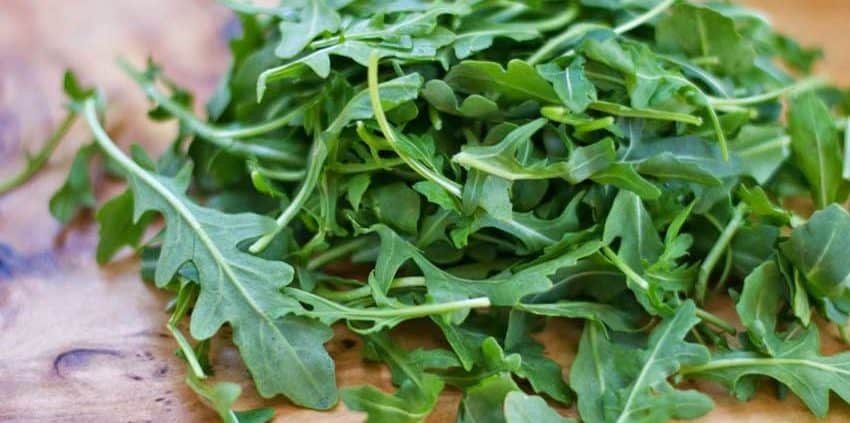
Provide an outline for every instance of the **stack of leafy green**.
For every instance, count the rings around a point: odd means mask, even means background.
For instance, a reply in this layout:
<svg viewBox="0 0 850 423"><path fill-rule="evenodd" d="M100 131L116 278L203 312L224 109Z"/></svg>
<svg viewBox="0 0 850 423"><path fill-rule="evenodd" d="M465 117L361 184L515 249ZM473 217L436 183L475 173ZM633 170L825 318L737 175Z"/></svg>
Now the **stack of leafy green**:
<svg viewBox="0 0 850 423"><path fill-rule="evenodd" d="M124 245L140 248L146 277L176 294L170 327L189 366L188 383L214 406L225 421L265 421L271 410L230 411L239 391L235 384L208 385L210 341L226 323L262 397L282 396L300 406L328 410L340 399L351 409L368 413L368 422L413 422L427 418L444 388L461 390L458 422L569 422L549 405L576 406L584 422L658 422L702 416L712 409L710 397L676 385L685 378L718 380L744 401L768 380L797 395L818 417L827 414L830 391L850 403L850 353L821 356L816 314L845 328L850 310L850 216L842 206L850 190L850 149L844 142L848 96L807 75L819 55L776 33L760 15L729 3L698 4L671 0L456 0L288 0L270 9L228 0L241 21L241 35L231 40L232 62L201 119L191 111L192 98L151 65L143 71L123 65L155 104L149 118L180 121L178 138L157 161L136 147L128 157L111 142L98 120L98 100L69 80L73 114L83 114L97 141L83 150L51 208L63 219L93 202L85 169L95 153L130 184L127 191L104 204L96 214L102 230L97 260L105 262ZM363 358L387 363L397 390L392 394L367 386L336 388L334 362L324 348L334 324L344 324L364 338ZM550 318L580 319L583 329L575 360L564 370L532 335ZM395 342L410 319L423 320L445 339L444 348L407 350ZM739 321L726 321L705 310L704 303L734 301ZM165 221L159 234L141 241L155 214ZM809 197L815 214L782 206ZM340 269L365 267L369 276L355 278ZM178 327L188 315L190 340Z"/></svg>

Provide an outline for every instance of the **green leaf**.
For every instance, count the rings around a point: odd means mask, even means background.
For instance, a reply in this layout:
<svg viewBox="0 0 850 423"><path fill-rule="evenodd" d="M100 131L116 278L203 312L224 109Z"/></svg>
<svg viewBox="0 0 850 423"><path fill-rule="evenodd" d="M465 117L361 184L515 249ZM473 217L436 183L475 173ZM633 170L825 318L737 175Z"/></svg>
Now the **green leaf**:
<svg viewBox="0 0 850 423"><path fill-rule="evenodd" d="M465 61L452 67L444 79L446 83L456 91L471 94L499 94L512 101L535 100L545 104L559 104L560 100L551 85L529 64L519 59L515 59L508 62L507 68L503 68L499 63L482 61Z"/></svg>
<svg viewBox="0 0 850 423"><path fill-rule="evenodd" d="M281 317L296 304L279 294L279 290L291 281L293 269L285 263L261 259L240 250L237 244L266 232L271 223L267 218L250 214L229 215L198 206L184 195L191 169L187 166L174 179L151 173L126 157L110 140L98 123L93 102L88 100L85 110L86 118L104 152L121 166L126 173L134 198L134 217L136 221L149 210L159 212L165 221L163 248L156 266L155 281L159 287L168 283L185 263L191 262L198 271L201 290L192 314L190 330L193 337L200 340L207 339L214 335L225 322L233 327L234 339L261 395L268 397L282 393L297 404L319 409L331 408L337 400L333 364L322 344L332 336L329 328L304 318Z"/></svg>
<svg viewBox="0 0 850 423"><path fill-rule="evenodd" d="M365 421L371 423L415 423L424 420L430 413L436 404L438 396L443 387L443 383L437 376L425 374L416 382L410 379L404 381L394 395L389 395L371 386L362 386L346 388L341 391L341 398L348 408L352 410L365 412L369 415Z"/></svg>
<svg viewBox="0 0 850 423"><path fill-rule="evenodd" d="M371 386L363 386L346 388L341 391L342 400L349 409L368 412L367 422L381 423L408 422L412 423L424 420L433 409L444 384L438 377L424 372L430 363L419 361L422 357L428 357L425 350L417 350L410 353L398 347L385 333L368 336L367 347L374 349L377 357L386 361L392 370L394 382L401 385L395 394L391 396ZM441 365L446 365L445 360L439 359ZM452 365L456 363L449 360L448 364ZM433 356L429 357L442 357L442 355Z"/></svg>
<svg viewBox="0 0 850 423"><path fill-rule="evenodd" d="M95 207L95 200L88 171L89 163L96 150L95 145L91 144L81 148L76 153L67 177L62 186L54 193L49 202L49 209L52 216L63 223L67 223L82 209Z"/></svg>
<svg viewBox="0 0 850 423"><path fill-rule="evenodd" d="M517 157L517 151L530 142L530 138L547 123L542 118L515 129L509 133L498 143L493 145L465 147L451 159L465 167L472 168L509 180L562 178L573 184L577 184L606 169L615 159L613 139L607 138L588 146L575 148L567 161L548 162L543 160L527 164L520 162Z"/></svg>
<svg viewBox="0 0 850 423"><path fill-rule="evenodd" d="M845 298L849 295L848 286L850 279L850 262L846 259L850 246L850 216L841 206L833 205L814 214L807 223L794 229L790 238L779 246L782 253L801 274L806 290L815 298L821 301Z"/></svg>
<svg viewBox="0 0 850 423"><path fill-rule="evenodd" d="M755 269L744 281L744 288L736 305L736 309L743 325L747 328L747 334L750 340L763 354L775 355L779 352L781 341L774 333L777 323L777 315L782 304L785 285L778 267L774 261L768 261Z"/></svg>
<svg viewBox="0 0 850 423"><path fill-rule="evenodd" d="M513 216L513 208L510 197L511 182L497 176L488 175L476 169L471 169L468 175L468 179L463 188L462 197L462 209L465 215L472 215L478 207L484 210L491 216L496 219L506 221L511 220Z"/></svg>
<svg viewBox="0 0 850 423"><path fill-rule="evenodd" d="M639 175L632 164L616 162L595 174L591 179L595 182L605 185L611 185L631 192L643 199L650 200L656 199L660 197L662 193L659 188Z"/></svg>
<svg viewBox="0 0 850 423"><path fill-rule="evenodd" d="M496 120L502 118L502 113L497 104L493 101L481 95L472 95L467 97L459 104L454 90L445 82L441 80L432 80L427 82L422 92L422 96L436 109L442 112L473 119L490 120Z"/></svg>
<svg viewBox="0 0 850 423"><path fill-rule="evenodd" d="M839 191L843 183L841 174L842 168L840 149L838 134L829 111L823 102L813 94L807 94L792 100L789 118L789 130L791 137L792 162L805 176L811 190L815 205L818 209L822 209L839 200Z"/></svg>
<svg viewBox="0 0 850 423"><path fill-rule="evenodd" d="M420 215L420 196L404 182L397 182L370 190L367 199L372 210L381 222L398 229L408 234L416 234Z"/></svg>
<svg viewBox="0 0 850 423"><path fill-rule="evenodd" d="M480 280L467 279L455 276L431 263L413 246L388 227L377 224L368 230L380 235L381 245L378 259L373 270L369 276L369 284L378 304L385 302L384 296L388 291L392 281L402 265L409 260L413 261L423 274L429 294L439 302L445 302L483 296L489 297L493 305L513 305L526 295L542 291L552 286L548 276L561 268L574 264L580 259L594 253L599 247L598 242L589 242L549 261L532 266L512 274L500 275Z"/></svg>
<svg viewBox="0 0 850 423"><path fill-rule="evenodd" d="M603 240L607 245L618 239L620 240L618 256L633 269L642 269L644 261L652 263L658 259L662 252L664 246L653 225L651 217L645 208L640 198L636 194L625 190L619 192L616 197L606 220L604 231Z"/></svg>
<svg viewBox="0 0 850 423"><path fill-rule="evenodd" d="M708 363L683 368L682 373L691 377L701 377L717 381L726 386L742 400L748 399L753 393L751 376L756 375L766 376L776 380L800 398L817 417L825 417L829 410L830 391L834 392L846 403L850 403L850 363L850 353L846 352L830 356L821 356L820 351L820 343L817 329L812 325L798 336L777 344L772 356L766 356L752 351L732 351L716 354Z"/></svg>
<svg viewBox="0 0 850 423"><path fill-rule="evenodd" d="M474 22L468 27L461 28L457 35L453 44L453 49L458 59L466 59L474 53L487 49L492 46L496 38L508 38L515 41L526 41L533 40L540 37L540 32L537 27L537 22L508 23L478 22Z"/></svg>
<svg viewBox="0 0 850 423"><path fill-rule="evenodd" d="M275 413L272 408L261 408L245 411L233 411L232 408L242 392L241 388L238 384L226 382L221 382L210 385L206 384L199 380L193 375L189 374L186 380L188 386L200 396L208 401L224 423L264 423L270 421L274 417Z"/></svg>
<svg viewBox="0 0 850 423"><path fill-rule="evenodd" d="M575 423L575 420L563 417L550 407L546 403L543 399L537 396L530 396L525 394L520 391L512 391L506 395L504 406L505 421L508 423Z"/></svg>
<svg viewBox="0 0 850 423"><path fill-rule="evenodd" d="M685 342L684 337L699 320L696 316L694 302L688 301L682 305L674 316L665 320L654 329L648 340L646 348L637 348L607 339L597 323L588 323L580 341L579 351L570 374L570 384L578 396L578 408L583 420L589 423L620 422L648 422L695 418L706 414L714 406L710 398L694 390L679 390L670 385L667 379L678 371L679 367L701 365L709 360L709 352L704 346Z"/></svg>
<svg viewBox="0 0 850 423"><path fill-rule="evenodd" d="M519 304L514 308L537 315L555 317L561 317L575 319L583 319L601 323L612 330L626 332L633 332L640 329L634 315L609 304L578 301L568 301L564 300L553 303L536 303L532 304L524 303Z"/></svg>
<svg viewBox="0 0 850 423"><path fill-rule="evenodd" d="M541 76L552 84L558 96L571 112L576 113L581 113L585 111L589 105L597 100L597 93L596 88L584 73L584 66L585 60L581 57L577 57L565 70L553 63L538 66L537 69Z"/></svg>
<svg viewBox="0 0 850 423"><path fill-rule="evenodd" d="M766 183L777 171L790 154L789 146L792 141L783 128L776 126L762 126L748 125L743 127L736 138L730 142L729 147L734 156L740 159L738 165L741 169L741 173L752 177L760 184Z"/></svg>
<svg viewBox="0 0 850 423"><path fill-rule="evenodd" d="M99 239L96 251L96 259L99 264L104 264L110 261L115 254L124 246L137 248L145 231L152 219L152 214L144 214L138 219L133 218L134 203L132 190L128 190L103 204L96 214L96 219L99 225Z"/></svg>
<svg viewBox="0 0 850 423"><path fill-rule="evenodd" d="M494 422L492 423L506 422L505 409L503 405L508 393L520 390L507 373L502 373L485 378L477 384L465 390L458 413L457 423L463 423Z"/></svg>
<svg viewBox="0 0 850 423"><path fill-rule="evenodd" d="M656 30L656 41L661 49L669 52L683 53L691 57L717 57L724 72L728 74L743 72L752 67L755 59L755 51L737 31L734 20L708 7L688 4L679 4L671 9L672 13L666 16L658 22Z"/></svg>
<svg viewBox="0 0 850 423"><path fill-rule="evenodd" d="M331 33L337 31L342 21L338 13L324 0L298 0L289 2L286 6L297 10L295 21L285 20L280 23L280 31L282 42L275 51L277 56L284 59L291 58L303 50L314 38L323 33Z"/></svg>
<svg viewBox="0 0 850 423"><path fill-rule="evenodd" d="M572 400L572 396L563 378L563 370L558 363L544 355L544 346L529 336L532 328L530 323L531 315L514 309L510 314L507 332L505 339L505 352L519 355L521 359L520 368L514 371L516 375L528 381L536 393L545 394L562 404L569 405Z"/></svg>

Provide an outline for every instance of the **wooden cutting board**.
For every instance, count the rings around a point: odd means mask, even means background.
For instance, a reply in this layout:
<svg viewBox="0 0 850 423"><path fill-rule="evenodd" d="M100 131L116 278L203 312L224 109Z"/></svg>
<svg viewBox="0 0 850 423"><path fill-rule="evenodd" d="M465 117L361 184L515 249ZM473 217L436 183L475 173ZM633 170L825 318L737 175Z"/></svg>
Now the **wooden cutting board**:
<svg viewBox="0 0 850 423"><path fill-rule="evenodd" d="M21 189L0 198L0 421L31 422L215 422L215 417L183 384L184 366L174 355L176 346L164 329L166 296L138 280L138 262L129 256L101 269L92 260L97 231L89 215L79 217L66 229L50 218L46 206L49 196L61 183L77 146L88 140L85 130L78 127L41 174ZM171 124L155 125L141 118L147 103L140 93L114 66L113 58L121 56L140 64L149 53L161 63L172 78L207 99L227 62L226 39L237 29L228 12L211 0L74 0L3 0L0 4L0 179L21 166L23 150L34 150L61 117L61 70L71 66L86 83L96 83L107 91L110 105L108 125L123 146L136 141L157 152L162 149L175 129ZM805 42L825 45L830 57L822 70L843 83L850 83L850 37L845 33L850 13L848 0L749 1L771 11L778 25ZM798 400L779 401L768 391L748 403L737 402L715 385L704 385L719 405L703 422L815 422ZM360 361L360 339L340 328L327 347L336 361L339 385L372 383L391 390L386 369ZM218 378L241 382L247 392L241 406L261 405L231 344L214 345ZM550 353L565 365L572 360L580 329L569 322L552 322L543 336ZM296 408L279 399L268 403L279 409L277 421L356 422L363 418L339 406L327 414ZM430 422L452 421L459 397L457 391L444 395ZM421 329L405 326L396 331L405 344L421 343ZM850 409L834 399L830 422L850 421ZM95 181L100 202L117 192L118 188L98 176ZM831 334L824 336L825 351L834 352L843 348ZM718 311L730 315L729 304L718 304Z"/></svg>

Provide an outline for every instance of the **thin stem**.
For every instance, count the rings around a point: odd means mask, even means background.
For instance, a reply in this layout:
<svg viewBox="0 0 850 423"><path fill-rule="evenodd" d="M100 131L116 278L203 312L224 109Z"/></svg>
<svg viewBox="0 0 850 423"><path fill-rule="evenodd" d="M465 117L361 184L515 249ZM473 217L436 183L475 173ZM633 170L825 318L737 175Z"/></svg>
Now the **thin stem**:
<svg viewBox="0 0 850 423"><path fill-rule="evenodd" d="M594 29L603 28L607 28L607 25L589 23L591 24L577 25L552 38L535 52L526 62L533 65L538 63L552 54L552 52L569 40L573 38L578 37ZM621 35L647 22L663 12L674 4L678 0L664 0L653 8L629 21L613 28L613 32ZM566 55L570 55L574 52L570 50Z"/></svg>
<svg viewBox="0 0 850 423"><path fill-rule="evenodd" d="M543 32L553 31L566 25L573 21L577 17L579 10L579 2L576 1L568 6L566 10L555 17L537 22L518 22L518 25L534 25L538 31Z"/></svg>
<svg viewBox="0 0 850 423"><path fill-rule="evenodd" d="M621 260L611 248L607 246L603 246L601 250L604 256L628 278L638 285L642 290L646 291L650 288L650 283L635 271L626 263ZM731 334L735 334L736 330L734 326L719 317L708 312L698 307L696 313L699 318L705 322L713 325Z"/></svg>
<svg viewBox="0 0 850 423"><path fill-rule="evenodd" d="M733 265L734 253L733 249L731 247L726 250L724 265L720 276L718 280L717 284L713 290L714 293L721 293L725 288L728 281L731 270Z"/></svg>
<svg viewBox="0 0 850 423"><path fill-rule="evenodd" d="M60 142L64 137L73 125L77 117L77 113L73 111L69 111L59 126L49 137L45 142L43 146L35 156L27 158L27 162L24 168L16 174L0 182L0 195L4 194L14 189L28 181L31 177L41 169L55 150Z"/></svg>
<svg viewBox="0 0 850 423"><path fill-rule="evenodd" d="M684 376L691 374L704 373L709 371L727 368L757 366L775 367L788 365L809 367L824 371L833 373L837 372L846 375L850 374L842 368L831 364L826 364L809 359L801 358L758 357L740 357L736 358L717 359L704 364L690 367L686 366L681 368L678 373Z"/></svg>
<svg viewBox="0 0 850 423"><path fill-rule="evenodd" d="M203 139L229 152L239 155L293 163L302 163L300 156L290 153L255 144L236 142L237 139L248 138L267 133L280 128L291 122L318 101L318 96L304 104L281 116L256 125L236 128L221 128L202 121L191 111L158 90L150 79L126 62L119 60L119 66L134 80L138 83L149 98L175 117L189 129Z"/></svg>
<svg viewBox="0 0 850 423"><path fill-rule="evenodd" d="M757 104L773 100L783 96L787 94L798 93L816 89L825 86L828 82L820 78L808 78L787 86L763 94L746 97L734 98L722 98L707 96L710 105L715 107L724 106L744 106Z"/></svg>
<svg viewBox="0 0 850 423"><path fill-rule="evenodd" d="M369 172L380 170L387 170L394 167L400 166L405 164L404 160L400 158L392 158L388 159L380 159L380 161L364 163L335 163L327 167L328 170L336 173L345 174L351 174Z"/></svg>
<svg viewBox="0 0 850 423"><path fill-rule="evenodd" d="M279 181L288 182L302 180L306 175L306 171L303 169L294 170L286 169L270 169L263 167L258 164L251 165L251 170L254 171L263 176L270 179Z"/></svg>
<svg viewBox="0 0 850 423"><path fill-rule="evenodd" d="M732 217L724 229L701 265L699 271L697 282L695 288L695 295L696 299L700 304L704 303L709 278L713 270L720 258L727 248L732 239L742 224L748 207L742 201L735 209Z"/></svg>
<svg viewBox="0 0 850 423"><path fill-rule="evenodd" d="M722 330L728 333L733 335L737 333L737 329L732 325L721 318L705 310L700 308L696 308L696 315L704 322L713 325Z"/></svg>
<svg viewBox="0 0 850 423"><path fill-rule="evenodd" d="M380 57L378 50L373 50L370 55L367 73L370 99L372 104L373 112L375 118L385 138L390 145L399 157L404 160L407 165L418 174L425 179L436 183L456 197L461 198L461 186L455 182L435 173L414 159L408 157L399 151L398 144L394 130L389 124L381 104L380 94L378 86L378 62Z"/></svg>
<svg viewBox="0 0 850 423"><path fill-rule="evenodd" d="M696 116L687 114L653 109L641 109L633 108L620 104L601 101L590 103L589 109L595 110L617 116L661 120L679 122L698 126L702 124L702 119Z"/></svg>
<svg viewBox="0 0 850 423"><path fill-rule="evenodd" d="M845 133L844 144L844 156L843 179L850 181L850 118L847 118L846 125L844 129Z"/></svg>
<svg viewBox="0 0 850 423"><path fill-rule="evenodd" d="M573 26L572 28L568 28L557 36L552 37L531 56L527 61L532 66L538 63L543 59L547 58L552 52L568 40L575 37L578 33ZM576 2L572 4L568 10L569 15L569 19L564 25L575 18L579 10L578 3ZM541 31L545 31L545 29L541 29Z"/></svg>
<svg viewBox="0 0 850 423"><path fill-rule="evenodd" d="M616 267L628 278L634 282L644 291L648 290L650 286L649 282L631 268L627 263L623 262L609 246L602 246L602 252L611 262Z"/></svg>
<svg viewBox="0 0 850 423"><path fill-rule="evenodd" d="M677 0L665 0L643 14L638 16L630 21L624 23L614 28L614 32L618 34L623 34L647 22L671 7Z"/></svg>
<svg viewBox="0 0 850 423"><path fill-rule="evenodd" d="M339 302L347 302L371 296L372 291L370 286L366 285L358 288L343 291L333 290L322 287L317 288L315 293L327 299ZM397 278L392 281L390 285L390 289L420 287L425 286L425 278L420 276L407 277Z"/></svg>
<svg viewBox="0 0 850 423"><path fill-rule="evenodd" d="M373 239L368 236L345 241L310 259L305 267L309 270L315 270L320 268L343 257L345 257L358 250L368 245Z"/></svg>
<svg viewBox="0 0 850 423"><path fill-rule="evenodd" d="M179 322L186 314L193 300L197 294L197 286L193 284L188 284L181 287L176 300L174 310L166 326L169 331L176 341L195 376L199 379L205 379L206 375L198 360L193 348L178 327Z"/></svg>
<svg viewBox="0 0 850 423"><path fill-rule="evenodd" d="M296 216L312 193L318 181L325 160L328 154L328 150L323 135L316 135L311 150L307 174L305 179L299 188L295 196L276 220L274 229L270 232L262 236L249 247L249 251L255 254L264 250L271 242L291 221Z"/></svg>
<svg viewBox="0 0 850 423"><path fill-rule="evenodd" d="M349 320L362 320L374 318L411 318L449 313L454 311L475 308L483 308L490 307L491 303L488 297L479 297L470 299L441 303L435 303L410 306L399 308L354 309L355 315L346 319Z"/></svg>

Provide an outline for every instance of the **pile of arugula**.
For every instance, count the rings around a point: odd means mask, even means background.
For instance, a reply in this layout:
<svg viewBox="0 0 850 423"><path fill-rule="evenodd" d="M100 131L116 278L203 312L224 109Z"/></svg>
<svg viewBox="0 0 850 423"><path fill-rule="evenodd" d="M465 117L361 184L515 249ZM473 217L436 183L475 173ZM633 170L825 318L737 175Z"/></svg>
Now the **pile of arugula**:
<svg viewBox="0 0 850 423"><path fill-rule="evenodd" d="M51 201L51 209L62 221L95 202L86 170L92 157L103 156L111 172L127 180L129 189L101 206L95 217L101 226L97 260L105 263L124 245L140 249L145 277L176 294L169 326L189 367L187 381L227 422L267 421L271 409L233 412L239 386L208 383L210 341L226 323L262 397L282 396L302 407L329 409L341 398L348 408L368 413L368 422L416 422L428 417L443 389L461 390L458 422L566 422L549 404L567 407L574 401L584 422L659 422L703 416L714 406L706 394L676 386L682 379L718 380L744 401L768 380L797 395L818 417L828 413L830 390L850 403L850 352L821 356L816 314L845 330L850 309L850 216L842 205L850 193L850 137L847 94L807 75L819 54L775 32L759 14L728 3L697 4L672 0L455 0L288 0L271 9L229 0L241 23L241 34L231 41L232 62L201 119L192 112L192 96L172 83L151 63L144 71L122 64L155 105L149 118L180 121L178 138L157 161L135 147L128 157L109 139L100 122L100 97L66 77L71 117L83 116L96 140L79 151L67 182ZM363 358L388 364L397 391L391 394L369 386L336 388L334 362L324 348L338 322L364 337ZM532 335L549 318L581 319L584 329L568 377ZM410 319L429 320L445 339L445 348L406 350L394 341L390 329ZM725 321L703 308L711 298L732 297L740 322ZM142 240L157 214L165 223L158 235ZM361 279L339 270L365 264L371 271ZM188 316L190 338L180 330Z"/></svg>

